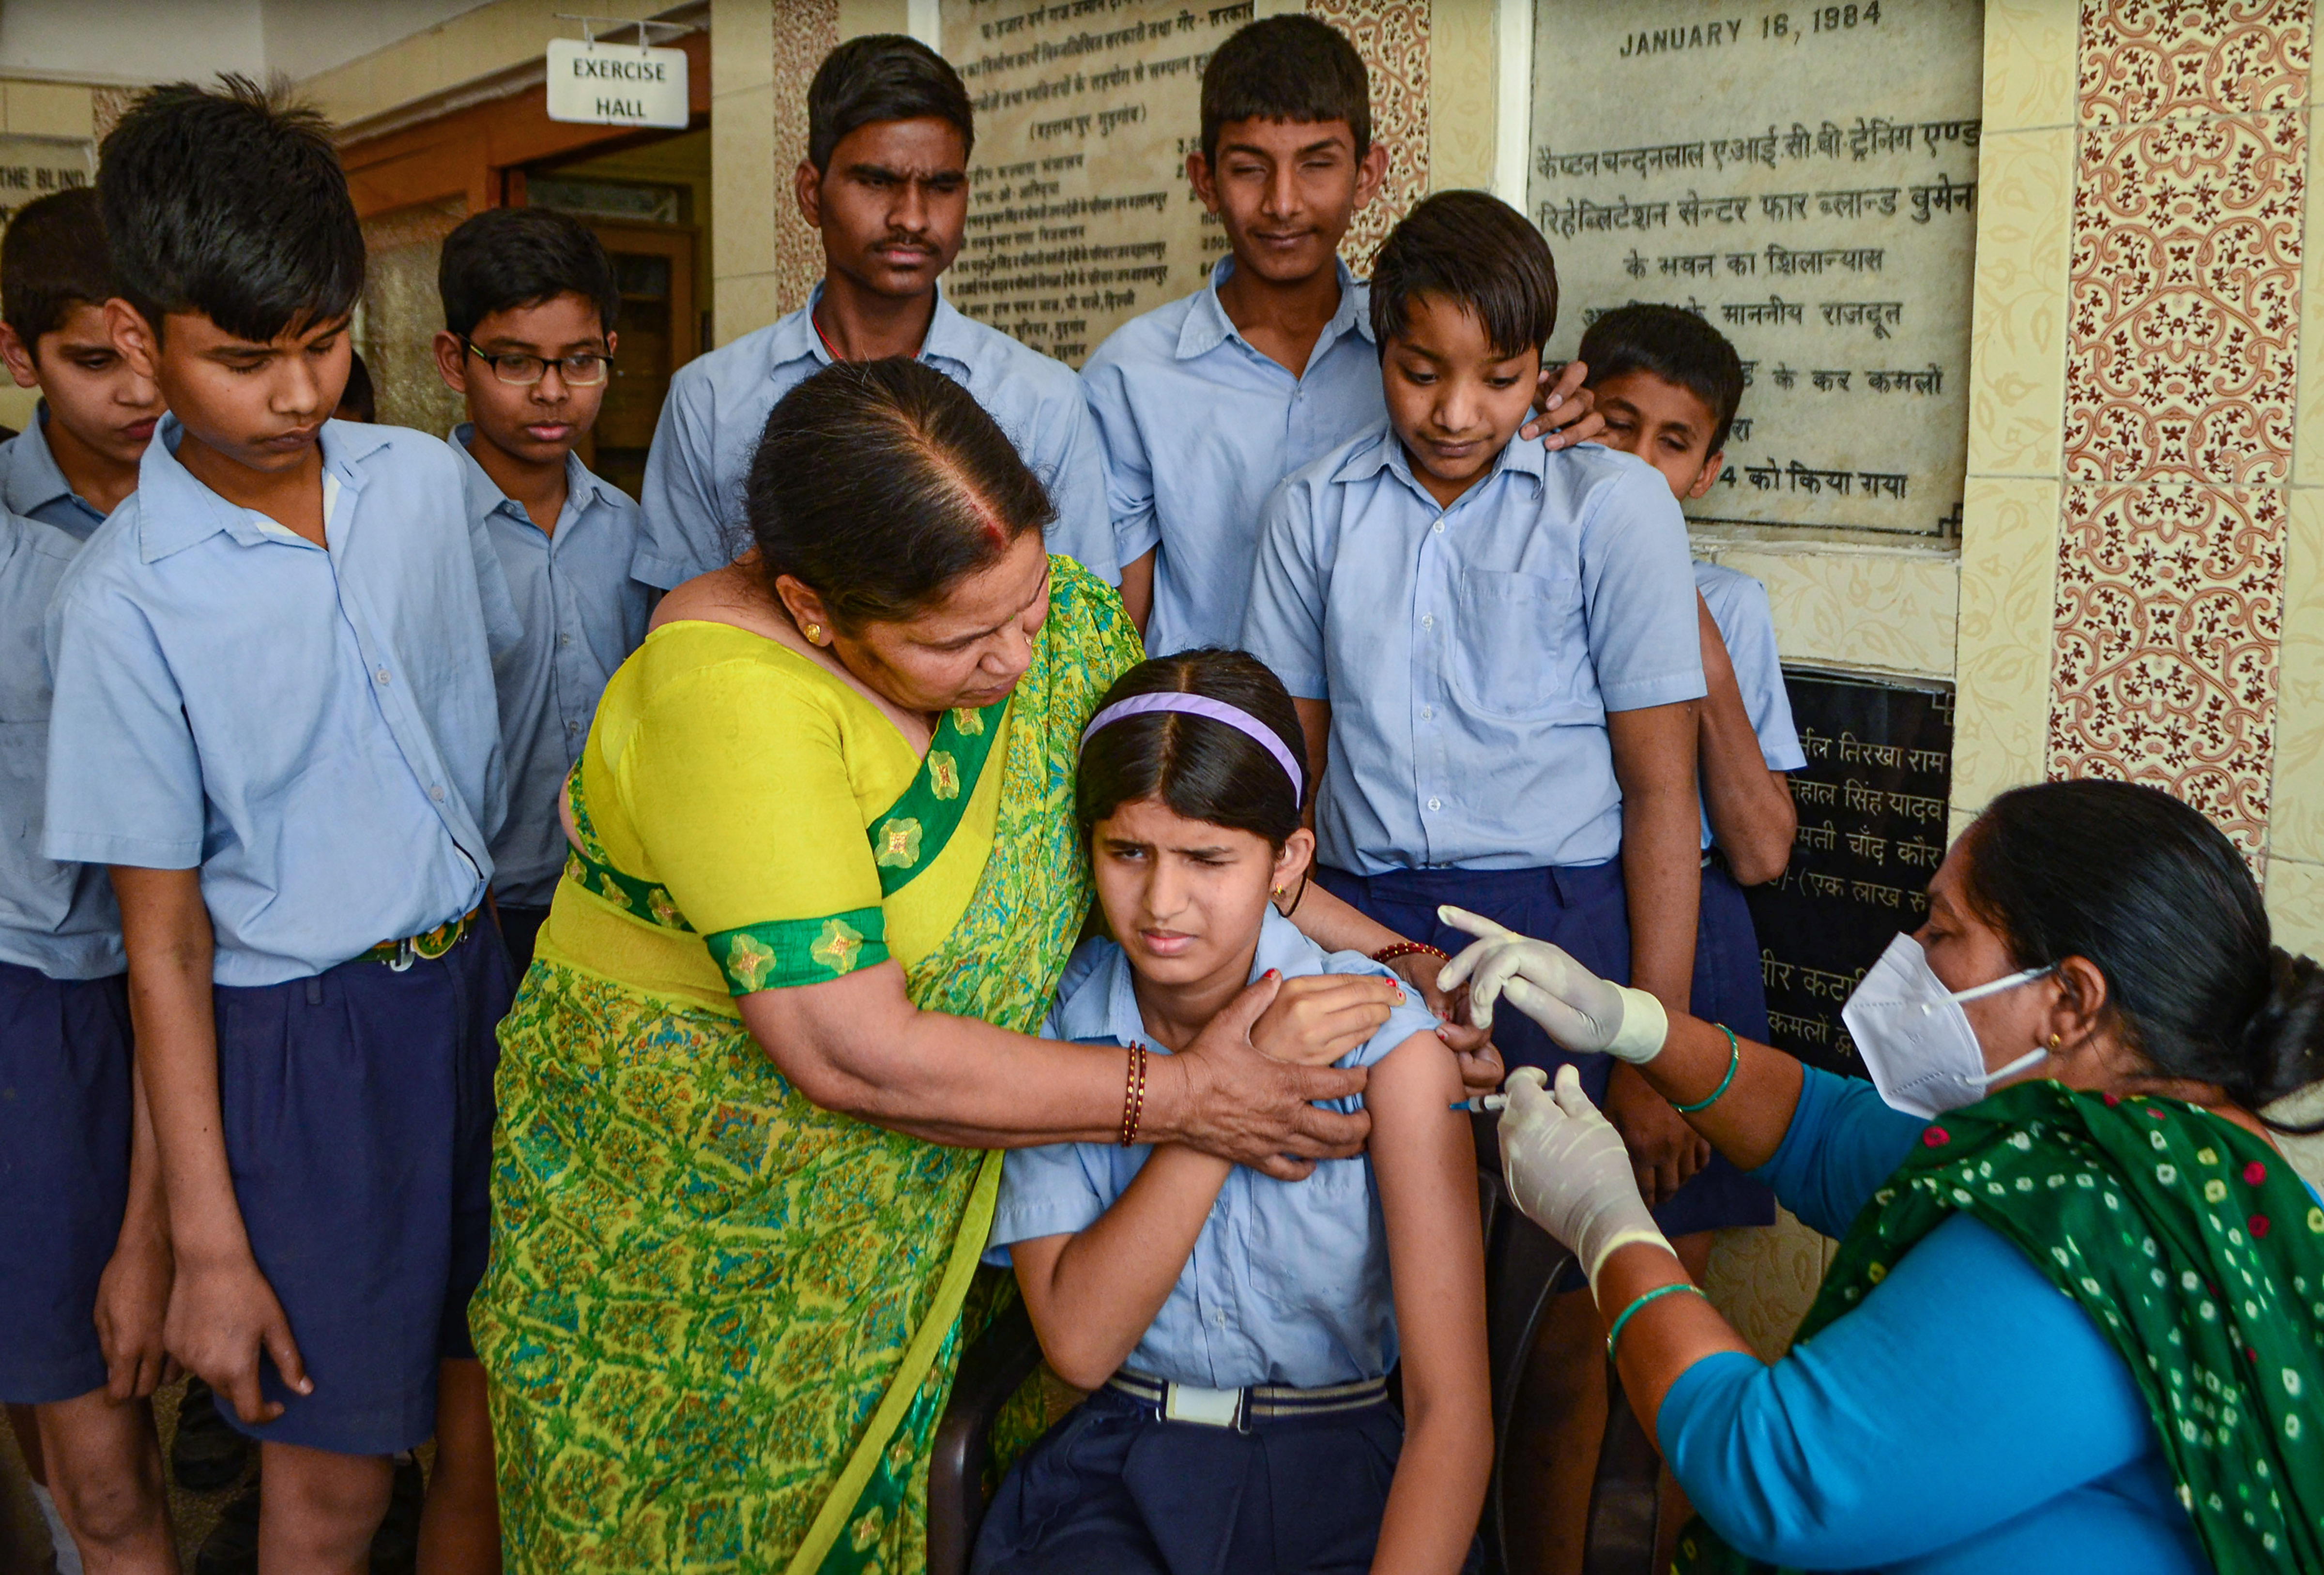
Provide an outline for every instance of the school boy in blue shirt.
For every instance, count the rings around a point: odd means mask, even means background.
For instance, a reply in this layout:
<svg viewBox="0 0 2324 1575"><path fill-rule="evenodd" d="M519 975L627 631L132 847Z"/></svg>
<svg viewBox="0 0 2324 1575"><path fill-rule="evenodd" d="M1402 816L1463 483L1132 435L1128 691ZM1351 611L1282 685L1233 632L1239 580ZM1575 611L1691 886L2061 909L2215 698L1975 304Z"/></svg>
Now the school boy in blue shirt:
<svg viewBox="0 0 2324 1575"><path fill-rule="evenodd" d="M85 548L59 589L45 631L56 686L43 850L51 858L110 865L121 909L139 1052L165 1185L175 1266L165 1338L172 1355L208 1380L262 1447L262 1562L271 1570L343 1569L359 1561L389 1499L392 1455L435 1435L438 1451L420 1541L436 1568L485 1568L498 1555L484 1395L464 1312L486 1257L494 1027L511 997L508 966L482 914L505 797L490 659L514 634L496 559L466 520L456 456L438 438L328 420L347 374L347 318L364 278L364 244L327 123L230 78L217 93L174 84L142 97L105 141L98 190L124 293L106 306L118 346L159 385L171 410L142 460L139 489Z"/></svg>
<svg viewBox="0 0 2324 1575"><path fill-rule="evenodd" d="M465 399L470 419L450 434L461 467L471 522L492 540L523 630L523 640L495 660L495 677L509 787L507 820L491 843L496 912L515 972L523 972L567 857L558 804L608 678L644 638L651 592L629 574L641 533L637 505L584 465L574 451L595 421L611 378L620 295L613 266L596 235L570 216L542 208L502 207L472 216L445 239L438 276L446 324L434 341L439 375Z"/></svg>
<svg viewBox="0 0 2324 1575"><path fill-rule="evenodd" d="M0 355L16 385L42 392L32 424L0 447L0 505L84 540L136 485L139 461L163 410L155 384L117 353L107 327L104 303L118 291L94 189L81 188L41 198L20 209L0 239Z"/></svg>
<svg viewBox="0 0 2324 1575"><path fill-rule="evenodd" d="M129 1007L118 915L102 868L47 859L40 852L51 694L41 631L49 603L81 543L61 529L0 512L0 1401L31 1408L47 1476L45 1515L91 1566L159 1570L176 1569L150 1396L161 1374L161 1321L169 1287L169 1232L151 1132L135 1093Z"/></svg>
<svg viewBox="0 0 2324 1575"><path fill-rule="evenodd" d="M1590 446L1554 453L1518 435L1555 311L1554 270L1545 242L1514 209L1480 192L1432 196L1401 223L1379 253L1370 301L1389 421L1288 477L1266 505L1243 643L1282 675L1299 704L1323 789L1316 816L1322 884L1389 927L1446 947L1461 940L1436 909L1458 905L1516 928L1543 925L1675 1006L1687 1002L1699 898L1695 706L1704 692L1683 519L1662 478L1628 457ZM1592 1056L1579 1063L1587 1086L1623 1129L1656 1202L1674 1193L1701 1144L1643 1082ZM1508 1064L1552 1066L1569 1058L1525 1024L1503 1021L1497 1042Z"/></svg>
<svg viewBox="0 0 2324 1575"><path fill-rule="evenodd" d="M1353 216L1375 197L1387 171L1387 150L1371 143L1367 68L1349 39L1325 23L1296 14L1259 19L1231 34L1204 68L1199 148L1185 160L1193 192L1220 221L1231 248L1202 290L1122 325L1088 359L1082 378L1102 447L1106 491L1127 607L1156 654L1238 641L1262 504L1278 480L1386 419L1366 290L1337 255ZM1541 398L1553 449L1584 439L1595 429L1587 398L1572 400L1583 371L1577 365Z"/></svg>
<svg viewBox="0 0 2324 1575"><path fill-rule="evenodd" d="M1708 693L1700 713L1698 751L1703 806L1703 893L1696 950L1693 1014L1764 1041L1766 1010L1758 944L1740 888L1778 879L1788 866L1798 823L1785 773L1804 766L1785 690L1766 592L1757 580L1733 569L1699 560L1692 566L1702 606L1699 616ZM1607 427L1601 441L1653 465L1681 501L1702 498L1718 477L1744 384L1742 365L1724 336L1696 314L1663 305L1630 305L1607 313L1585 333L1581 352Z"/></svg>
<svg viewBox="0 0 2324 1575"><path fill-rule="evenodd" d="M1120 578L1105 507L1096 439L1073 371L1004 334L964 317L944 299L936 281L962 249L969 206L967 163L974 138L972 103L955 70L926 45L905 35L874 34L843 42L821 64L808 89L808 150L794 178L799 214L821 235L827 271L804 308L688 364L673 377L647 464L641 493L646 533L632 570L640 580L663 590L730 563L747 541L741 500L752 457L775 403L797 383L834 361L918 356L964 384L1009 435L1058 507L1047 540L1111 585Z"/></svg>

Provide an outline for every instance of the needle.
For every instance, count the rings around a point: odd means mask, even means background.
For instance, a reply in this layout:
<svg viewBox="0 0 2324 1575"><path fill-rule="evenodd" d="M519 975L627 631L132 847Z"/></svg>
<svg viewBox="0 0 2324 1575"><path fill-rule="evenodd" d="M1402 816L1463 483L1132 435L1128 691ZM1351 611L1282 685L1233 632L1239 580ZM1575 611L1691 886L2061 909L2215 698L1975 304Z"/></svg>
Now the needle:
<svg viewBox="0 0 2324 1575"><path fill-rule="evenodd" d="M1508 1101L1507 1094L1497 1093L1453 1103L1448 1108L1454 1112L1484 1113L1499 1111L1505 1109Z"/></svg>

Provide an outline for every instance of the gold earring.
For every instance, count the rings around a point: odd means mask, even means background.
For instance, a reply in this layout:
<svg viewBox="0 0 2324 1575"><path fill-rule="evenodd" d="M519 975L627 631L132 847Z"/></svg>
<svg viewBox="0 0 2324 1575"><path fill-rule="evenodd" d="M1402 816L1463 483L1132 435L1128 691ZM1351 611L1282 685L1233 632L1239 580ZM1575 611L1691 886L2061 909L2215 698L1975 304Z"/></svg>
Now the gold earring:
<svg viewBox="0 0 2324 1575"><path fill-rule="evenodd" d="M1275 899L1280 901L1286 894L1285 889L1278 884L1272 888L1270 895Z"/></svg>
<svg viewBox="0 0 2324 1575"><path fill-rule="evenodd" d="M821 645L822 629L820 624L810 622L804 626L803 632L812 644Z"/></svg>
<svg viewBox="0 0 2324 1575"><path fill-rule="evenodd" d="M2061 1046L2061 1036L2054 1032L2050 1037L2046 1047L2049 1052L2053 1055L2057 1053Z"/></svg>

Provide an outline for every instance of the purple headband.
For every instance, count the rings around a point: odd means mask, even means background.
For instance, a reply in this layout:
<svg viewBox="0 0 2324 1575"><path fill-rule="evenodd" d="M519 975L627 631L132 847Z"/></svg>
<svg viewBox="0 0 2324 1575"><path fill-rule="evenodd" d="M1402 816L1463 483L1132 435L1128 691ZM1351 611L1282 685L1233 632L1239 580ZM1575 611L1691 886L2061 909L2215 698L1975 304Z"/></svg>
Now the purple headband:
<svg viewBox="0 0 2324 1575"><path fill-rule="evenodd" d="M1286 773L1294 788L1295 803L1302 798L1304 777L1293 755L1275 732L1242 709L1209 697L1179 691L1162 691L1132 696L1101 710L1082 734L1081 747L1085 749L1092 735L1114 722L1139 715L1166 713L1179 713L1201 716L1235 729L1267 749Z"/></svg>

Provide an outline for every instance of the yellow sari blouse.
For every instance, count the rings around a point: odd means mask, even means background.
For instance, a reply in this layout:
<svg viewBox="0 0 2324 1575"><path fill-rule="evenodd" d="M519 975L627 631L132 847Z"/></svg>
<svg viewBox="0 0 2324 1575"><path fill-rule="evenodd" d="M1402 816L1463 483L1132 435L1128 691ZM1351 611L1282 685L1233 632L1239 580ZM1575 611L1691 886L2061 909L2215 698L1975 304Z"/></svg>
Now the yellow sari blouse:
<svg viewBox="0 0 2324 1575"><path fill-rule="evenodd" d="M1009 705L944 713L926 757L918 757L887 715L835 675L779 642L721 622L679 622L657 629L606 686L587 747L567 788L577 842L538 944L542 955L582 972L733 1016L739 994L831 980L892 958L908 969L939 945L958 922L984 872L996 827Z"/></svg>

